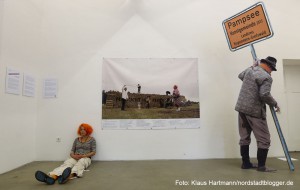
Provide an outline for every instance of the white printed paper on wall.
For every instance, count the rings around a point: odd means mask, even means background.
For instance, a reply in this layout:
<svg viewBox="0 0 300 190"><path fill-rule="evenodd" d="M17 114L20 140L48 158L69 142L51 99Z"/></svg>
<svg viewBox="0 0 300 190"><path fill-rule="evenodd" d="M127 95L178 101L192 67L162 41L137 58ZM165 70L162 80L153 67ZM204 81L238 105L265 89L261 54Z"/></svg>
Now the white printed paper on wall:
<svg viewBox="0 0 300 190"><path fill-rule="evenodd" d="M21 86L20 83L21 77L21 73L17 70L9 68L7 68L6 77L6 87L5 91L6 93L19 95L20 94L20 90Z"/></svg>
<svg viewBox="0 0 300 190"><path fill-rule="evenodd" d="M43 97L46 98L56 98L57 96L58 86L58 82L56 78L49 78L44 80L44 90L43 88L44 93Z"/></svg>
<svg viewBox="0 0 300 190"><path fill-rule="evenodd" d="M35 95L35 89L36 81L34 77L30 75L26 74L24 74L23 85L23 96L34 97Z"/></svg>

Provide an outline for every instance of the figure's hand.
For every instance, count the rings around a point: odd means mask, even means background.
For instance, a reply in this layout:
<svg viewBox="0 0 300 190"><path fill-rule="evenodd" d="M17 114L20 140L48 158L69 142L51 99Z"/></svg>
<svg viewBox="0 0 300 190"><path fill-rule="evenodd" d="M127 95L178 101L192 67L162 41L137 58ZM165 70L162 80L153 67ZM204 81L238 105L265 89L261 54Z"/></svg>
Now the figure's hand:
<svg viewBox="0 0 300 190"><path fill-rule="evenodd" d="M279 108L278 103L275 107L275 112L280 113L280 106Z"/></svg>
<svg viewBox="0 0 300 190"><path fill-rule="evenodd" d="M82 158L82 155L77 154L73 154L72 157L73 158L76 160L78 160Z"/></svg>
<svg viewBox="0 0 300 190"><path fill-rule="evenodd" d="M255 59L254 61L253 59L253 63L252 67L255 67L259 65L260 61L259 59Z"/></svg>
<svg viewBox="0 0 300 190"><path fill-rule="evenodd" d="M79 160L80 159L79 155L74 155L74 159Z"/></svg>

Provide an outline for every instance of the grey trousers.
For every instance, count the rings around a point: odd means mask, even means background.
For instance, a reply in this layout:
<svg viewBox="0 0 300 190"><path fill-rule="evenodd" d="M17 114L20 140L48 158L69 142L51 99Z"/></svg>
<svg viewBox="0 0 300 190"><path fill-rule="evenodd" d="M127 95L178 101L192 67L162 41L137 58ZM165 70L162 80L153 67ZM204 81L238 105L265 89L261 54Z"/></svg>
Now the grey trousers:
<svg viewBox="0 0 300 190"><path fill-rule="evenodd" d="M251 141L251 132L253 131L255 137L257 142L257 147L263 149L268 149L270 146L271 141L270 139L270 135L266 119L264 119L252 117L243 113L239 112L238 123L239 123L239 127L240 141L239 143L241 146L246 145L250 145Z"/></svg>

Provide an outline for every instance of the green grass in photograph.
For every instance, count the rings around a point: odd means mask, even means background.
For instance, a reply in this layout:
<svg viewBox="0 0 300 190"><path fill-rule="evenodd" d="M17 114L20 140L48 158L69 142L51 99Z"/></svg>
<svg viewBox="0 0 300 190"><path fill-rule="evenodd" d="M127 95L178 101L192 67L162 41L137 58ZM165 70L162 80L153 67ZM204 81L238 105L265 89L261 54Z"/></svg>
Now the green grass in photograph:
<svg viewBox="0 0 300 190"><path fill-rule="evenodd" d="M181 107L181 111L176 111L176 107L170 108L152 108L148 109L144 108L139 109L137 108L126 108L124 112L123 110L122 112L120 108L105 108L105 106L102 107L102 119L159 119L190 118L200 118L200 112L199 105L197 104L193 104L193 105L185 107Z"/></svg>

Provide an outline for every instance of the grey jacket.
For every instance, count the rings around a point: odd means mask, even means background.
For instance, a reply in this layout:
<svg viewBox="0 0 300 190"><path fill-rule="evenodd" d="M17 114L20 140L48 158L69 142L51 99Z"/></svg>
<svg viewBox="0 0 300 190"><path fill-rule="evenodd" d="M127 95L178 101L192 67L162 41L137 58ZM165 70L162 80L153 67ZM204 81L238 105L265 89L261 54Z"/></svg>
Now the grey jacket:
<svg viewBox="0 0 300 190"><path fill-rule="evenodd" d="M270 105L275 107L277 104L276 100L272 96L270 92L273 81L269 73L267 73L264 69L259 66L253 67L248 68L241 73L237 76L243 81L239 96L235 108L235 110L251 116L253 117L266 119L266 104Z"/></svg>

